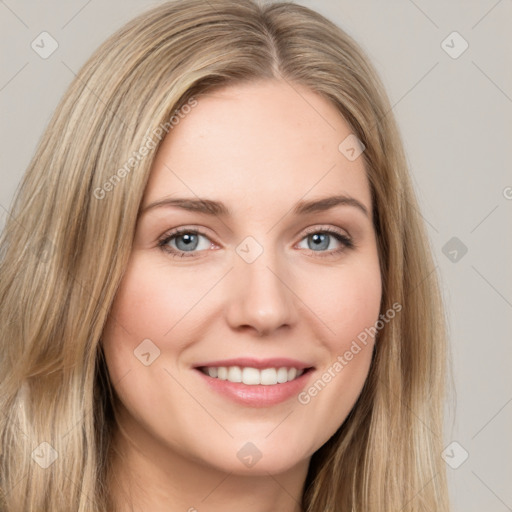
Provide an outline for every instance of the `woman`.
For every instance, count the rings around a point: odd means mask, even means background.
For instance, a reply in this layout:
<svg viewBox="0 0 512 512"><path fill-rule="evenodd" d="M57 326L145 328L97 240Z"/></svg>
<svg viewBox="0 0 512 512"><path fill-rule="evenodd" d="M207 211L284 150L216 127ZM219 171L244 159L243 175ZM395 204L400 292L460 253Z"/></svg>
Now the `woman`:
<svg viewBox="0 0 512 512"><path fill-rule="evenodd" d="M61 511L199 510L366 511L448 511L448 499L441 451L445 363L444 317L427 239L409 178L398 132L382 85L360 48L340 29L312 10L294 4L184 0L166 3L134 19L105 42L84 66L57 109L23 180L1 243L1 466L2 512Z"/></svg>

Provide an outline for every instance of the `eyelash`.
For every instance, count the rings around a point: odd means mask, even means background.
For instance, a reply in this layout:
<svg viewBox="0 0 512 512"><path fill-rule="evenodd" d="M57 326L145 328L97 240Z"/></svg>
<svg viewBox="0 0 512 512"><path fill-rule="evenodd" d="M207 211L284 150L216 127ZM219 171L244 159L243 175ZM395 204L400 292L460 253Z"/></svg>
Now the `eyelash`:
<svg viewBox="0 0 512 512"><path fill-rule="evenodd" d="M312 228L307 228L304 235L301 240L312 234L328 234L332 236L342 244L341 248L328 251L323 251L319 252L310 250L320 257L327 257L334 256L348 249L352 249L356 246L352 239L336 230L329 228L320 228L314 227ZM201 235L209 239L208 235L199 229L183 228L178 228L168 233L167 233L159 240L158 245L161 249L169 254L173 257L197 257L197 252L192 252L180 251L170 247L167 244L174 238L184 234L188 234Z"/></svg>

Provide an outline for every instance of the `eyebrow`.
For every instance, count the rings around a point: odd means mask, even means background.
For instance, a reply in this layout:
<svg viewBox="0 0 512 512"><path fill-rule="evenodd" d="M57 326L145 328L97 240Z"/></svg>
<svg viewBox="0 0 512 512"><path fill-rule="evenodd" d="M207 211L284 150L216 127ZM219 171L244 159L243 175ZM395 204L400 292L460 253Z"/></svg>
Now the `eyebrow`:
<svg viewBox="0 0 512 512"><path fill-rule="evenodd" d="M162 207L175 207L194 212L215 216L219 216L228 217L233 215L230 210L223 202L206 199L182 198L166 198L156 201L142 208L141 215L151 209ZM349 206L357 208L369 218L369 213L365 205L356 199L352 197L344 195L335 195L316 200L304 201L300 201L293 207L293 215L303 215L326 211L338 206Z"/></svg>

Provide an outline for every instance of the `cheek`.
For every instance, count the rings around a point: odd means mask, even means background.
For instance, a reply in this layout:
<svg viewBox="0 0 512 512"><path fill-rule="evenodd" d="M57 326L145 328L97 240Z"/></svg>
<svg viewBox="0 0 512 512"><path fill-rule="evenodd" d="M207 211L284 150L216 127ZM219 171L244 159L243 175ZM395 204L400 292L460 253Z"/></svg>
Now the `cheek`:
<svg viewBox="0 0 512 512"><path fill-rule="evenodd" d="M346 266L340 266L337 270L329 269L317 272L313 280L309 276L308 287L308 304L325 326L328 335L325 341L331 352L337 352L344 351L351 341L377 321L380 310L382 287L380 269L377 257L367 257Z"/></svg>
<svg viewBox="0 0 512 512"><path fill-rule="evenodd" d="M186 322L186 315L194 305L198 303L204 293L203 286L200 286L184 272L174 272L171 280L168 275L168 268L162 267L161 263L153 263L135 255L130 262L118 292L111 311L112 320L107 324L105 338L122 339L125 345L130 341L135 344L132 350L144 339L150 339L159 345L172 336L170 332L177 326L181 329Z"/></svg>
<svg viewBox="0 0 512 512"><path fill-rule="evenodd" d="M103 347L110 377L123 406L142 423L154 417L155 411L161 411L162 403L161 391L170 388L177 404L182 400L179 388L172 390L172 381L163 368L168 368L172 374L182 348L180 339L186 340L182 326L186 324L186 313L198 299L199 290L194 290L178 271L173 274L172 279L164 278L166 269L158 263L133 253L116 296L102 336ZM172 335L181 328L179 338Z"/></svg>
<svg viewBox="0 0 512 512"><path fill-rule="evenodd" d="M161 269L153 265L145 265L137 255L132 255L111 309L102 337L102 343L112 383L119 383L117 391L122 393L126 385L135 394L150 388L149 377L154 374L161 361L160 355L163 351L162 341L169 330L179 321L183 298L178 294L169 292L169 284L161 279ZM128 384L137 380L137 389ZM180 288L180 283L173 282L172 285ZM148 393L145 400L151 399L152 394ZM147 366L143 364L149 360L151 364ZM129 373L128 378L124 378Z"/></svg>
<svg viewBox="0 0 512 512"><path fill-rule="evenodd" d="M368 271L360 274L355 273L347 275L337 283L336 299L331 302L332 309L331 314L333 329L336 334L336 338L340 344L339 348L343 349L347 342L354 339L377 321L380 310L381 296L381 287L380 274Z"/></svg>
<svg viewBox="0 0 512 512"><path fill-rule="evenodd" d="M315 378L299 396L299 401L314 417L326 419L317 434L319 437L332 435L343 422L354 405L362 389L367 377L371 362L374 344L374 327L379 317L382 288L380 270L376 256L339 269L334 278L332 272L327 280L318 275L316 281L319 286L311 299L311 306L327 326L324 332L328 333L323 339L325 356Z"/></svg>

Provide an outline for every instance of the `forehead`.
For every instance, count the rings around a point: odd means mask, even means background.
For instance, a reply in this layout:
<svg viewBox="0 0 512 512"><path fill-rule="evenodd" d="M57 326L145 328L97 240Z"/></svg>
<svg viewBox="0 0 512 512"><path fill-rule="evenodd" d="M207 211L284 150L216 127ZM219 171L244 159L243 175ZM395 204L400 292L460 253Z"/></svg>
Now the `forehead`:
<svg viewBox="0 0 512 512"><path fill-rule="evenodd" d="M249 206L253 203L294 203L300 199L339 193L355 196L371 211L371 197L362 156L351 162L339 149L340 143L353 132L351 127L329 101L303 87L281 81L263 81L230 86L198 98L198 103L171 129L161 145L154 161L145 196L146 203L170 196L195 196L216 198L236 207L234 201Z"/></svg>

